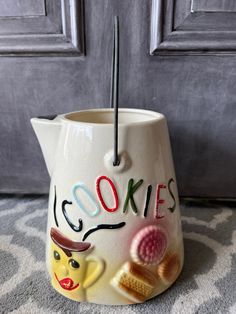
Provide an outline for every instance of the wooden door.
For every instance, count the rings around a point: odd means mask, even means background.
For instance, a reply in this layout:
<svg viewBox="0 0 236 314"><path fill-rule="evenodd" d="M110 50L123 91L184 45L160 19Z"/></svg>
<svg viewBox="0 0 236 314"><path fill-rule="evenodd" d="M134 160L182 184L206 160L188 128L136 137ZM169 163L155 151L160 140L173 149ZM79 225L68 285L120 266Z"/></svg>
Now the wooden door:
<svg viewBox="0 0 236 314"><path fill-rule="evenodd" d="M236 94L236 7L235 0L85 0L7 0L0 0L0 112L0 192L44 193L48 191L49 180L39 147L29 121L34 116L68 112L74 110L97 107L107 107L109 103L112 27L113 15L119 15L120 21L121 62L120 67L120 106L144 108L159 111L165 114L168 120L180 195L187 196L236 197L235 183L236 179L235 163L236 157L236 108L235 104Z"/></svg>

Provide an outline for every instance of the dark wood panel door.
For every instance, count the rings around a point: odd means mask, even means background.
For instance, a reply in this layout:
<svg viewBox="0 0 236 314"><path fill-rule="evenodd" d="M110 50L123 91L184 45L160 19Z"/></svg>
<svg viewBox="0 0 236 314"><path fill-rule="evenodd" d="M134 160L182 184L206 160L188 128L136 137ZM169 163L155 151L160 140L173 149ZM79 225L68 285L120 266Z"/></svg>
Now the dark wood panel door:
<svg viewBox="0 0 236 314"><path fill-rule="evenodd" d="M236 2L232 0L152 0L152 6L151 37L150 50L151 54L183 54L187 55L192 54L209 54L213 55L222 54L234 54L236 50Z"/></svg>
<svg viewBox="0 0 236 314"><path fill-rule="evenodd" d="M55 114L88 108L107 107L109 103L112 27L113 15L119 15L121 28L120 33L121 54L120 71L120 107L144 108L159 111L166 115L169 126L180 196L236 197L235 185L236 179L235 163L236 157L236 108L235 104L236 94L236 47L235 43L236 31L235 17L236 9L234 0L128 0L85 0L83 9L83 0L19 0L6 2L0 0L0 141L0 192L41 193L48 191L49 179L39 147L29 121L33 116ZM85 56L84 41L86 48Z"/></svg>
<svg viewBox="0 0 236 314"><path fill-rule="evenodd" d="M0 55L5 56L35 56L64 55L62 56L80 55L84 53L84 40L83 17L83 1L81 0L30 0L10 0L6 1L0 0Z"/></svg>

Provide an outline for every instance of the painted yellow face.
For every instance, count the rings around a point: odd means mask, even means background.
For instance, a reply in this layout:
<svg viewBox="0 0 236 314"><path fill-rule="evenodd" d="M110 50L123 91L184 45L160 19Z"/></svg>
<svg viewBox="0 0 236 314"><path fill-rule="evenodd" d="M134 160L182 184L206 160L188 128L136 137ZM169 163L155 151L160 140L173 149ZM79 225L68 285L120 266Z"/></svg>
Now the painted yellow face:
<svg viewBox="0 0 236 314"><path fill-rule="evenodd" d="M73 296L70 294L77 295L78 293L78 298L81 293L83 294L83 283L85 275L86 269L86 264L85 257L83 253L74 252L70 252L72 256L67 256L67 254L58 246L53 242L51 244L51 258L52 264L51 262L52 272L52 282L53 286L63 294L71 298Z"/></svg>

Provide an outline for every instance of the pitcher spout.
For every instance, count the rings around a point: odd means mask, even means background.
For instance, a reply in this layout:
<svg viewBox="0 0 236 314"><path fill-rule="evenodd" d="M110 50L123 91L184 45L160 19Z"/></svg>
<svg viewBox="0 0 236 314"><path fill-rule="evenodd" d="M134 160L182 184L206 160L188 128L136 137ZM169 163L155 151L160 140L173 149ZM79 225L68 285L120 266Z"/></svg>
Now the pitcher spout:
<svg viewBox="0 0 236 314"><path fill-rule="evenodd" d="M41 148L50 177L51 175L53 170L54 162L55 155L61 128L61 121L60 116L41 116L43 117L32 118L31 121L32 126L35 132Z"/></svg>

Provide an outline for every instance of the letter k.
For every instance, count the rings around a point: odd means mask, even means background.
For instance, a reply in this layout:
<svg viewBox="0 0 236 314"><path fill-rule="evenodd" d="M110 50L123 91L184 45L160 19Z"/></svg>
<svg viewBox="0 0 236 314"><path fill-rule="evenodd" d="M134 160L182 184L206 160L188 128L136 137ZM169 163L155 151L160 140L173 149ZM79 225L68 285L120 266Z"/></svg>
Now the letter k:
<svg viewBox="0 0 236 314"><path fill-rule="evenodd" d="M134 213L137 214L138 212L138 210L133 197L134 193L138 190L138 188L142 185L143 181L142 179L140 180L135 184L133 179L130 179L128 183L128 188L126 197L123 208L123 213L126 213L129 202L130 202L131 207Z"/></svg>

